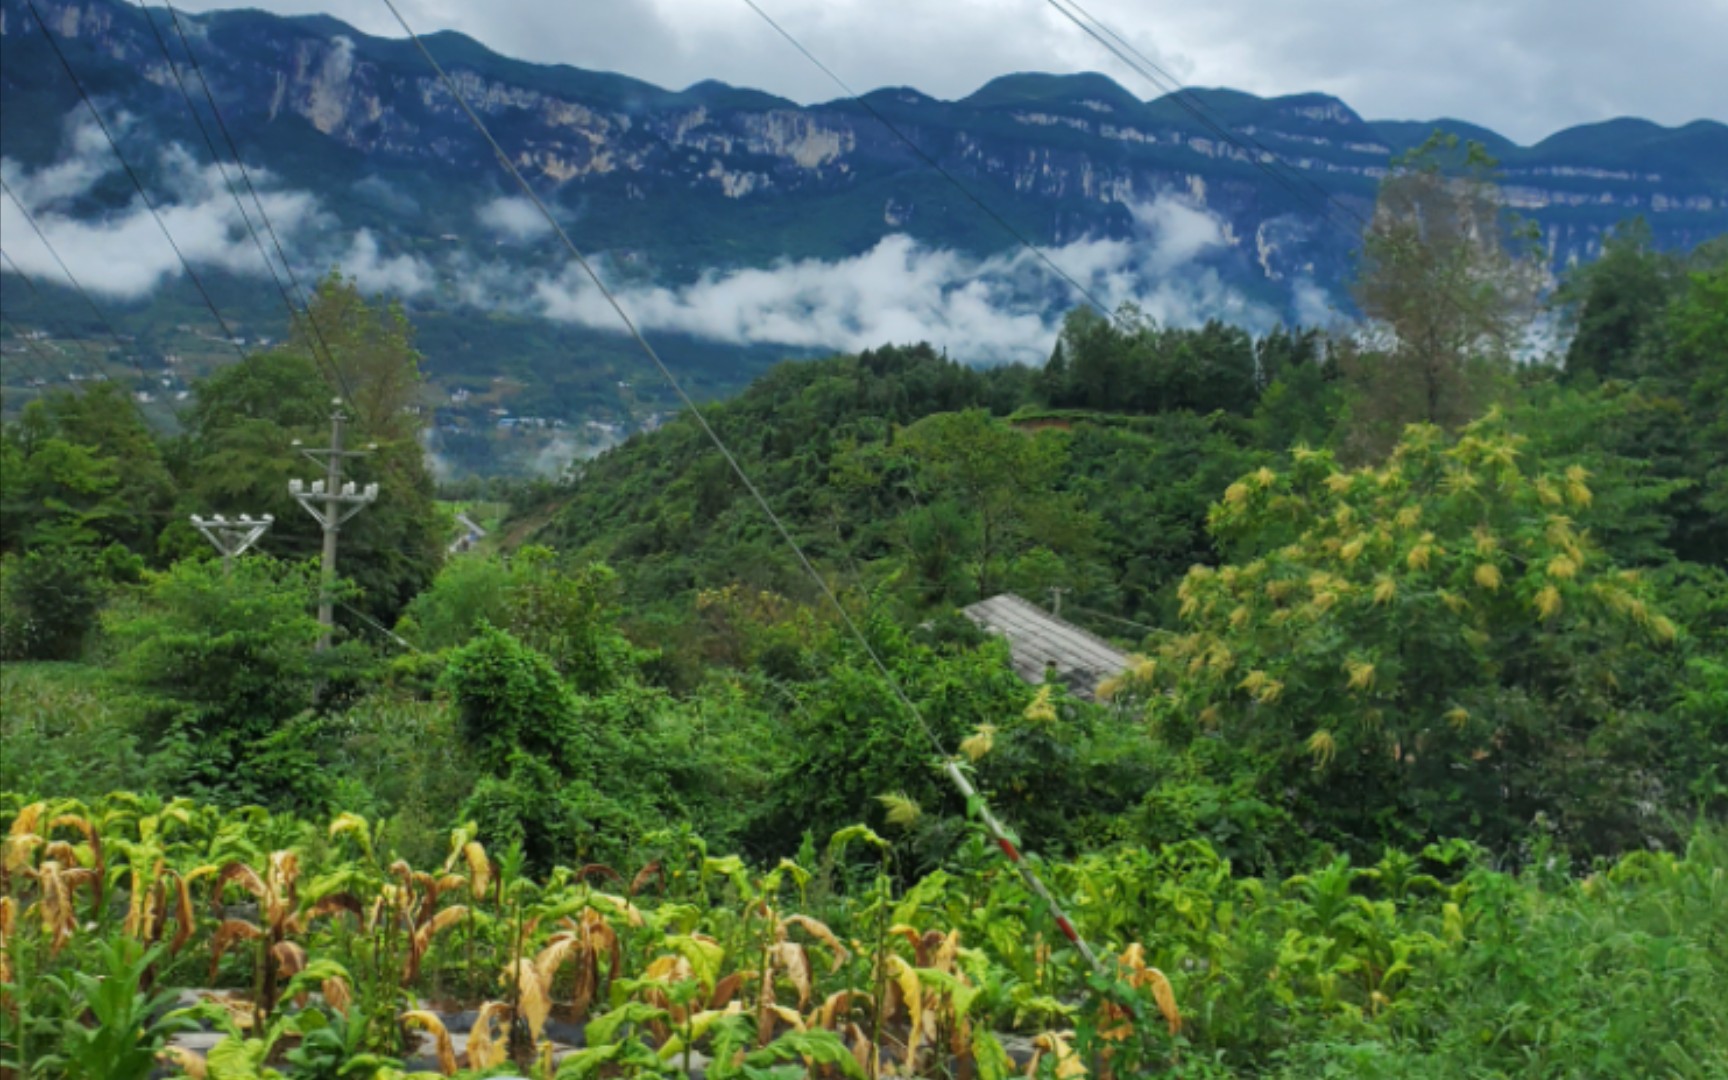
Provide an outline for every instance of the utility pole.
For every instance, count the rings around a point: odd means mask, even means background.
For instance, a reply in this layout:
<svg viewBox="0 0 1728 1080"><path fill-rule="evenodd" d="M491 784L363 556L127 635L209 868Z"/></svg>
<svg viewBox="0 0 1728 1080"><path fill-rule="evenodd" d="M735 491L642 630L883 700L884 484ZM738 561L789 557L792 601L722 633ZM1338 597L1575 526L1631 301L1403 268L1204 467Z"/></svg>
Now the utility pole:
<svg viewBox="0 0 1728 1080"><path fill-rule="evenodd" d="M1073 590L1066 587L1054 586L1048 589L1052 599L1052 615L1060 619L1062 599L1063 594Z"/></svg>
<svg viewBox="0 0 1728 1080"><path fill-rule="evenodd" d="M190 519L193 525L213 544L222 556L225 576L231 574L234 558L249 549L273 525L273 515L266 514L257 519L245 514L231 521L219 513L207 519L193 514Z"/></svg>
<svg viewBox="0 0 1728 1080"><path fill-rule="evenodd" d="M370 482L361 491L353 481L345 483L341 480L344 458L364 456L375 447L371 444L364 450L345 450L342 443L343 425L346 419L342 412L340 398L333 402L331 445L323 449L300 449L306 456L327 466L325 479L312 482L309 487L297 478L289 481L289 491L305 510L319 522L323 530L319 621L324 628L317 647L321 651L331 646L338 537L341 526L378 498L379 484Z"/></svg>

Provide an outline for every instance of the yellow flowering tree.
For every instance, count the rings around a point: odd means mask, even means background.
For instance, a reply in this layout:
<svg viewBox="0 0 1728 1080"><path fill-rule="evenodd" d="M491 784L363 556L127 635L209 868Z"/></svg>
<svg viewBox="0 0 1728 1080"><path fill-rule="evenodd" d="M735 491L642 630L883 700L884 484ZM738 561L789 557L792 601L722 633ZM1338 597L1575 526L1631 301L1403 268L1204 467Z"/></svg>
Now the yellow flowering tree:
<svg viewBox="0 0 1728 1080"><path fill-rule="evenodd" d="M1524 459L1521 439L1493 414L1451 438L1434 426L1412 425L1384 465L1345 471L1328 451L1296 448L1285 470L1263 468L1232 484L1210 513L1210 529L1240 561L1217 569L1193 567L1178 590L1185 629L1110 688L1118 699L1146 712L1164 738L1208 752L1251 757L1263 772L1263 790L1323 839L1348 835L1411 839L1461 833L1495 843L1543 812L1585 846L1632 844L1646 826L1633 809L1660 785L1642 760L1637 731L1668 688L1661 677L1678 631L1636 571L1617 568L1593 545L1588 523L1594 498L1589 472L1578 466L1546 468Z"/></svg>

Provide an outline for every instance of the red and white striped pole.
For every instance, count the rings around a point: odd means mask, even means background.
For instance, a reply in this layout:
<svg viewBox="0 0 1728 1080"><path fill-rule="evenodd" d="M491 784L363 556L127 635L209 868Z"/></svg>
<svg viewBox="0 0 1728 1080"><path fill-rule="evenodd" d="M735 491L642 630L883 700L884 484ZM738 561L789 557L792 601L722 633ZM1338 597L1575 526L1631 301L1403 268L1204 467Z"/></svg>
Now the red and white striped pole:
<svg viewBox="0 0 1728 1080"><path fill-rule="evenodd" d="M1104 974L1104 967L1062 908L1027 862L1004 828L955 762L950 759L944 770L969 804L976 804L985 826L1028 888L1050 908L1061 931L1080 953L1096 974Z"/></svg>

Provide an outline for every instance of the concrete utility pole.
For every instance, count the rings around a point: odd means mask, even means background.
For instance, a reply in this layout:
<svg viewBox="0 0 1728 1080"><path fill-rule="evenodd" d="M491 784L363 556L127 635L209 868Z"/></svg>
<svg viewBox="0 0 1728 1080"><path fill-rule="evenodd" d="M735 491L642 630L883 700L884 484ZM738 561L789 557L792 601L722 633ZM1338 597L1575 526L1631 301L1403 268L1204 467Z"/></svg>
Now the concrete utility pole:
<svg viewBox="0 0 1728 1080"><path fill-rule="evenodd" d="M207 519L193 514L189 520L216 548L222 556L225 575L231 574L234 558L249 549L273 524L274 516L267 514L257 519L245 514L231 521L219 513Z"/></svg>
<svg viewBox="0 0 1728 1080"><path fill-rule="evenodd" d="M1073 590L1066 587L1053 586L1048 589L1052 599L1052 615L1060 619L1061 612L1062 595Z"/></svg>
<svg viewBox="0 0 1728 1080"><path fill-rule="evenodd" d="M337 542L341 525L376 500L380 489L377 483L368 483L362 491L351 481L344 484L341 478L344 458L364 456L374 448L370 444L366 450L344 450L342 441L343 425L346 419L340 408L340 398L333 402L331 446L323 449L300 449L306 456L326 465L326 477L308 486L298 479L289 480L289 491L305 510L319 522L323 529L323 540L319 620L324 629L317 646L320 651L330 647L333 626L333 595L336 576Z"/></svg>

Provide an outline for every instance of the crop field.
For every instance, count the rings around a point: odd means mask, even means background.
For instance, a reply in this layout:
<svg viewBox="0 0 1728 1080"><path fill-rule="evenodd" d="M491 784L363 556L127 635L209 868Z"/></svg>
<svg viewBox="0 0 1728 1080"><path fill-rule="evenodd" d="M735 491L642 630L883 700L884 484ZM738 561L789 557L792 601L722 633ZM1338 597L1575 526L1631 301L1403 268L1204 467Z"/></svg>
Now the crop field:
<svg viewBox="0 0 1728 1080"><path fill-rule="evenodd" d="M9 811L1 910L6 1064L16 1075L250 1077L490 1075L505 1065L541 1076L905 1076L942 1077L1196 1075L1261 1038L1320 1032L1362 1043L1410 1036L1501 1043L1533 1061L1588 1031L1563 1032L1538 1008L1510 1009L1479 1030L1446 1031L1440 1019L1476 1011L1457 999L1464 971L1491 974L1471 992L1488 998L1541 974L1545 950L1566 934L1590 939L1583 963L1551 980L1551 993L1585 993L1608 1033L1632 1024L1669 1037L1650 1046L1673 1076L1721 1076L1728 1031L1706 1001L1724 999L1718 952L1728 911L1728 848L1711 838L1688 856L1637 854L1571 885L1551 889L1473 864L1465 845L1355 868L1343 859L1279 882L1238 877L1203 844L1095 856L1045 869L1071 898L1079 928L1108 952L1107 977L1090 976L1000 861L976 844L973 869L896 884L888 844L860 825L763 872L710 852L695 837L665 837L659 856L639 867L561 867L541 880L523 875L519 851L490 853L459 829L442 864L411 868L357 815L321 822L120 794L95 803L37 802ZM1684 983L1694 990L1660 1015L1641 1005Z"/></svg>

